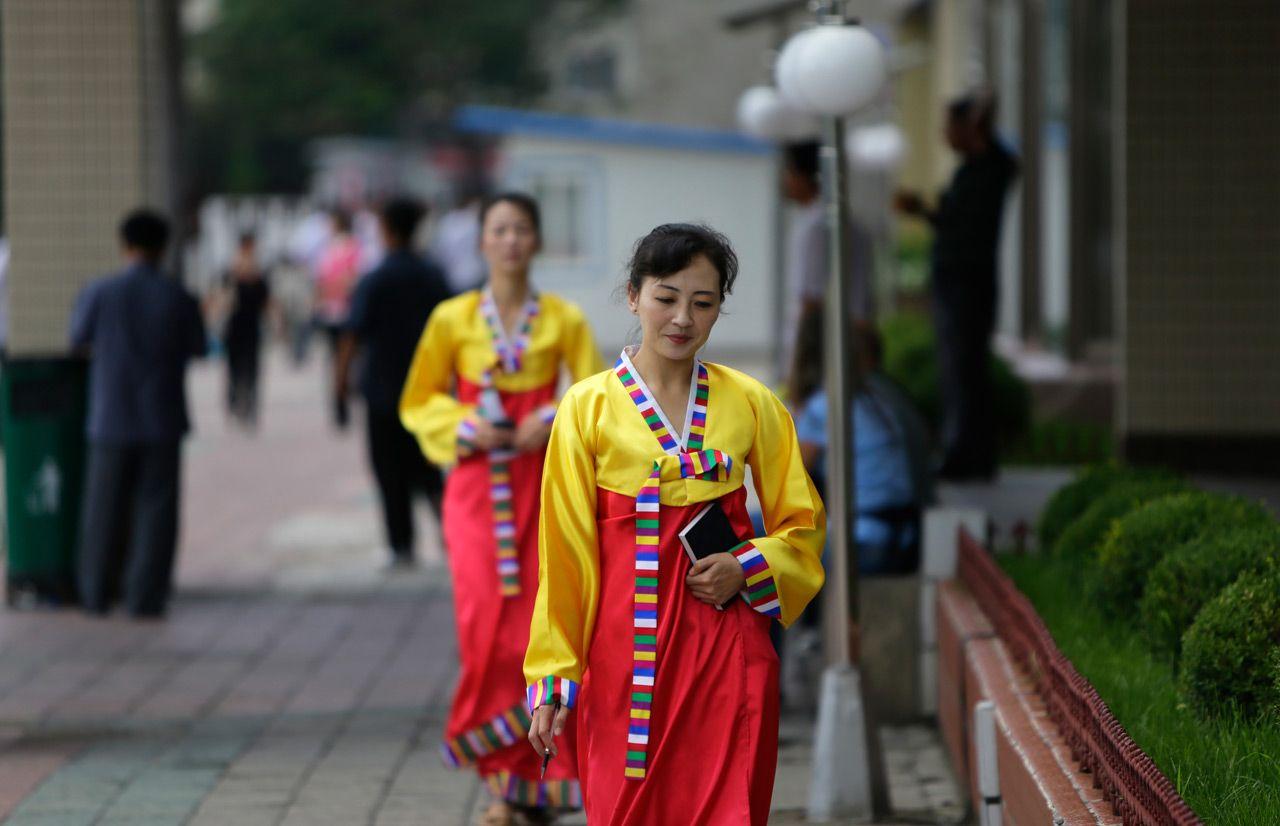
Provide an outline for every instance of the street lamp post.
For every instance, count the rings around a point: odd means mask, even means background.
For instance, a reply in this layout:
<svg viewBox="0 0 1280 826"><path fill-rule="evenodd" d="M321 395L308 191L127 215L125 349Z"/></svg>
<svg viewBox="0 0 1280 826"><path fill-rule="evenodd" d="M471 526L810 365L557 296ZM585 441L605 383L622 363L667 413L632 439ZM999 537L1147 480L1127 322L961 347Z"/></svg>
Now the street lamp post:
<svg viewBox="0 0 1280 826"><path fill-rule="evenodd" d="M829 250L829 266L825 313L825 383L828 402L827 501L829 513L830 564L823 602L827 664L824 675L815 738L809 809L810 820L825 821L839 815L865 821L887 813L888 802L877 732L865 702L858 669L859 651L858 569L855 524L857 509L852 404L857 356L856 340L850 330L847 238L849 233L845 117L875 99L886 80L885 57L879 42L868 31L845 21L843 0L829 0L819 6L819 25L797 34L782 48L776 68L778 84L784 98L799 109L823 116L824 128L822 161Z"/></svg>

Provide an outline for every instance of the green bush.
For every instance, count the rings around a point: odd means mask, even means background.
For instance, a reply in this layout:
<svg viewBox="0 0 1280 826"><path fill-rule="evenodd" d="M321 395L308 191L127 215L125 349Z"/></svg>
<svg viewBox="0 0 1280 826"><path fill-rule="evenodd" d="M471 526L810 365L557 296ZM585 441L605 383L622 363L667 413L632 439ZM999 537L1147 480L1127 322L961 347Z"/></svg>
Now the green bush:
<svg viewBox="0 0 1280 826"><path fill-rule="evenodd" d="M1097 550L1116 521L1145 503L1184 489L1186 484L1176 479L1138 479L1115 483L1093 501L1061 534L1053 547L1054 555L1060 558L1077 560L1090 568L1095 561Z"/></svg>
<svg viewBox="0 0 1280 826"><path fill-rule="evenodd" d="M883 347L883 370L901 386L923 416L937 431L942 421L942 402L935 331L930 318L918 313L899 313L883 320L880 324ZM993 356L989 367L993 393L993 411L998 442L1002 446L1013 445L1025 437L1031 422L1031 400L1029 388L1003 359Z"/></svg>
<svg viewBox="0 0 1280 826"><path fill-rule="evenodd" d="M1245 572L1204 607L1182 639L1181 684L1189 702L1201 715L1210 716L1237 708L1247 716L1272 709L1280 699L1275 672L1276 651L1280 646L1280 569L1265 572Z"/></svg>
<svg viewBox="0 0 1280 826"><path fill-rule="evenodd" d="M1131 468L1109 463L1086 468L1070 482L1062 487L1050 498L1041 515L1037 528L1037 534L1041 548L1046 550L1054 548L1062 532L1115 484L1147 479L1175 479L1167 471Z"/></svg>
<svg viewBox="0 0 1280 826"><path fill-rule="evenodd" d="M1033 421L1027 435L1004 451L1006 462L1024 465L1081 466L1111 461L1113 435L1108 427L1095 423L1056 419L1043 421Z"/></svg>
<svg viewBox="0 0 1280 826"><path fill-rule="evenodd" d="M1206 531L1239 526L1269 526L1274 521L1266 509L1257 504L1244 499L1199 491L1189 491L1149 502L1129 513L1119 520L1098 549L1097 565L1087 578L1090 596L1095 603L1115 616L1129 616L1143 593L1149 573L1164 556L1178 546Z"/></svg>
<svg viewBox="0 0 1280 826"><path fill-rule="evenodd" d="M1280 566L1280 525L1266 524L1229 527L1215 525L1170 552L1150 571L1140 605L1141 623L1155 651L1172 659L1176 657L1182 637L1204 605L1246 571L1265 571L1268 567Z"/></svg>

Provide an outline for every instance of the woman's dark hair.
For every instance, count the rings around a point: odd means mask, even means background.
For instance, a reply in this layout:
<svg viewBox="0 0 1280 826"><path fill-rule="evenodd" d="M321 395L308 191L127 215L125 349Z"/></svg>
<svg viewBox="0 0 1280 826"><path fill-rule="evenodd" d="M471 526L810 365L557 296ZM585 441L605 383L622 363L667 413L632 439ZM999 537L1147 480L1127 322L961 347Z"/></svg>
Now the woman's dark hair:
<svg viewBox="0 0 1280 826"><path fill-rule="evenodd" d="M699 255L705 256L719 274L719 289L721 301L731 292L738 273L738 259L727 238L712 228L702 224L672 223L658 226L637 242L628 265L628 285L638 293L646 277L662 278L683 270Z"/></svg>
<svg viewBox="0 0 1280 826"><path fill-rule="evenodd" d="M798 330L792 360L787 391L789 403L798 409L822 386L824 378L824 313L820 311L810 314L802 320Z"/></svg>
<svg viewBox="0 0 1280 826"><path fill-rule="evenodd" d="M151 209L141 208L132 211L125 216L119 227L119 235L125 246L137 250L153 258L159 258L164 252L168 243L170 232L169 222L159 213Z"/></svg>
<svg viewBox="0 0 1280 826"><path fill-rule="evenodd" d="M487 216L491 209L501 203L508 203L523 211L532 224L536 234L541 238L541 230L540 209L536 200L532 196L521 192L509 191L493 195L485 199L482 205L479 216L480 225L482 230Z"/></svg>
<svg viewBox="0 0 1280 826"><path fill-rule="evenodd" d="M817 311L806 315L800 323L787 386L788 402L794 405L800 405L822 386L824 381L825 349L824 344L825 312ZM860 362L854 365L854 378L857 383L856 387L860 389L868 372L877 371L881 368L883 356L883 344L880 334L873 324L863 321L854 321L851 332L855 339Z"/></svg>
<svg viewBox="0 0 1280 826"><path fill-rule="evenodd" d="M256 245L257 237L255 230L242 230L238 236L238 246L242 248Z"/></svg>

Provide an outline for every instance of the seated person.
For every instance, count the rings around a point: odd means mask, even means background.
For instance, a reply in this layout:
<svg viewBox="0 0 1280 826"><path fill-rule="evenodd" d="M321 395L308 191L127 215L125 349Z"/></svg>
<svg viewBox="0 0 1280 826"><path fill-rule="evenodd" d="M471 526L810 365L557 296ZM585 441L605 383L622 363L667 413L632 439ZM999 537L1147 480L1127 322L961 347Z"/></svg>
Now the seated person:
<svg viewBox="0 0 1280 826"><path fill-rule="evenodd" d="M857 517L855 526L860 573L911 573L918 567L921 509L932 500L932 483L928 469L927 425L895 383L880 371L880 340L872 329L860 326L857 332L859 344L858 388L853 405L855 436L854 450ZM825 454L827 443L827 399L825 391L815 383L822 369L821 325L813 324L801 335L791 393L797 399L796 424L802 457L820 490L825 488Z"/></svg>

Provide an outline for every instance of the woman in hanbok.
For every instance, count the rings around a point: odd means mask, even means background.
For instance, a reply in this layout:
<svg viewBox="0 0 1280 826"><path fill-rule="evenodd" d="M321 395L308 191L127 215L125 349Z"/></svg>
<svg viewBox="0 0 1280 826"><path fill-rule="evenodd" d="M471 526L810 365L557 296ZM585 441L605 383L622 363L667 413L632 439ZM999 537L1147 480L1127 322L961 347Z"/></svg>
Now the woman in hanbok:
<svg viewBox="0 0 1280 826"><path fill-rule="evenodd" d="M779 717L778 660L768 634L773 621L791 625L824 582L820 553L825 535L825 510L802 464L792 419L766 386L742 373L698 358L736 276L737 260L725 237L702 225L675 224L658 227L638 243L627 280L628 304L643 328L641 345L624 350L615 367L574 385L562 399L552 431L543 478L538 591L525 666L534 721L529 740L554 766L575 743L567 723L577 725L576 746L588 824L604 826L690 824L706 826L765 826L776 772ZM743 480L749 464L763 514L765 535L753 536ZM680 535L713 502L728 526L710 539L699 529Z"/></svg>
<svg viewBox="0 0 1280 826"><path fill-rule="evenodd" d="M443 506L443 530L451 573L461 672L446 726L442 755L453 767L474 767L495 796L484 823L502 826L519 813L528 822L547 822L552 810L582 805L573 755L541 772L541 760L523 743L530 721L521 669L537 587L537 543L538 501L545 447L555 413L557 385L564 368L576 381L604 367L583 312L576 305L551 294L536 292L529 283L530 263L541 245L538 204L523 194L509 193L492 198L481 211L481 249L490 270L486 286L441 303L431 315L417 349L400 402L401 419L433 464L454 466L447 477Z"/></svg>

